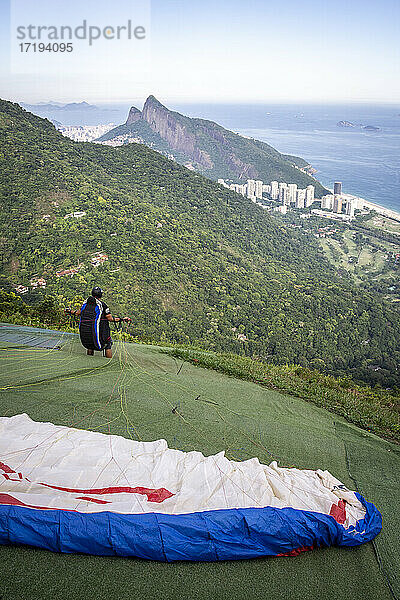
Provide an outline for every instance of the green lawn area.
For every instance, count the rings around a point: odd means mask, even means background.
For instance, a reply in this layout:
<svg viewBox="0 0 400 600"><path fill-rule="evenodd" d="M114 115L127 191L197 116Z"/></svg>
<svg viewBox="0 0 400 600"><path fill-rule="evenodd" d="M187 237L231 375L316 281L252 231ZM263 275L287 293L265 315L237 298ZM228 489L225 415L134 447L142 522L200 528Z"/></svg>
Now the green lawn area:
<svg viewBox="0 0 400 600"><path fill-rule="evenodd" d="M365 225L372 228L372 227L380 229L383 229L392 233L396 233L400 234L400 224L399 222L389 218L382 215L374 215L371 219L365 222ZM400 242L400 236L399 238L399 244Z"/></svg>
<svg viewBox="0 0 400 600"><path fill-rule="evenodd" d="M373 262L373 255L369 248L365 247L361 248L361 249L359 253L358 262L357 264L360 266L372 266Z"/></svg>
<svg viewBox="0 0 400 600"><path fill-rule="evenodd" d="M160 563L138 560L77 555L63 555L25 547L0 547L0 600L118 600L124 597L175 600L306 599L390 600L400 595L400 554L399 447L348 423L342 418L303 400L176 359L152 346L116 343L113 360L109 361L98 354L88 358L78 341L60 333L61 350L21 346L21 340L10 345L0 335L0 415L9 416L25 412L33 419L145 440L165 438L170 446L186 451L197 450L207 455L226 450L227 457L241 460L256 456L265 464L277 459L278 465L327 469L351 489L357 489L381 510L384 520L383 530L374 542L354 549L329 548L306 552L296 558L272 558L214 563Z"/></svg>
<svg viewBox="0 0 400 600"><path fill-rule="evenodd" d="M328 260L337 268L342 268L352 274L356 282L360 283L360 279L355 272L355 267L358 262L359 252L351 237L351 231L346 231L344 235L350 253L345 252L342 245L338 240L331 238L320 238L320 243ZM350 258L352 262L348 262Z"/></svg>
<svg viewBox="0 0 400 600"><path fill-rule="evenodd" d="M362 246L357 246L354 241L354 231L349 228L343 232L344 243L346 244L348 251L345 251L343 243L333 238L321 238L319 240L328 260L337 267L347 270L354 278L357 283L361 282L360 273L368 274L374 279L382 279L382 271L387 262L387 251L394 251L397 247L393 244L380 240L379 242L382 248L373 252L373 247L367 244ZM384 279L390 277L390 275L385 274Z"/></svg>

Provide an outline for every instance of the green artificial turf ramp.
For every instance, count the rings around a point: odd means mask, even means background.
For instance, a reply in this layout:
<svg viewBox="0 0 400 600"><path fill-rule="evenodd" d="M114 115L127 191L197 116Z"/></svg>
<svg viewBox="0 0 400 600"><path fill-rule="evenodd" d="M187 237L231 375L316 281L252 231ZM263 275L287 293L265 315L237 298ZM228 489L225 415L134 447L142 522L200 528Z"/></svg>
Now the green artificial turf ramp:
<svg viewBox="0 0 400 600"><path fill-rule="evenodd" d="M304 401L177 360L151 346L116 343L112 361L102 357L100 353L88 358L76 337L65 334L47 334L49 339L55 337L60 350L35 344L35 331L28 331L31 346L23 347L20 334L17 344L2 329L0 358L1 370L0 415L9 416L26 412L31 419L145 440L165 438L170 446L186 451L196 450L208 455L224 450L228 458L243 460L256 456L265 464L276 459L281 466L328 470L351 489L357 489L383 513L383 530L374 542L354 549L327 548L304 553L296 558L271 558L215 563L160 563L138 560L77 555L61 555L25 547L0 547L0 599L5 600L108 599L134 598L193 599L315 599L388 600L400 595L398 572L400 519L399 492L399 448L347 423L343 419ZM17 328L11 328L14 334L22 332Z"/></svg>

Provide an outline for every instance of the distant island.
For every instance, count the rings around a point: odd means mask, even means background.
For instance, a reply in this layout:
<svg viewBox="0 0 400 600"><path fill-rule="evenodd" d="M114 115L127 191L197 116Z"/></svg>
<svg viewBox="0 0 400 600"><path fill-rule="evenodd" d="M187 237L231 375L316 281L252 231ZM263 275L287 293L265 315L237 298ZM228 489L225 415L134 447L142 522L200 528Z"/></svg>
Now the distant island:
<svg viewBox="0 0 400 600"><path fill-rule="evenodd" d="M342 120L337 123L338 128L339 127L355 128L354 127L356 125L351 122L343 120Z"/></svg>
<svg viewBox="0 0 400 600"><path fill-rule="evenodd" d="M381 128L377 126L367 125L365 126L361 124L357 125L351 122L344 120L342 120L336 123L338 127L347 128L351 128L362 127L360 128L366 131L379 131L382 129Z"/></svg>
<svg viewBox="0 0 400 600"><path fill-rule="evenodd" d="M361 128L367 131L379 131L381 129L380 127L367 125L368 126L364 126Z"/></svg>

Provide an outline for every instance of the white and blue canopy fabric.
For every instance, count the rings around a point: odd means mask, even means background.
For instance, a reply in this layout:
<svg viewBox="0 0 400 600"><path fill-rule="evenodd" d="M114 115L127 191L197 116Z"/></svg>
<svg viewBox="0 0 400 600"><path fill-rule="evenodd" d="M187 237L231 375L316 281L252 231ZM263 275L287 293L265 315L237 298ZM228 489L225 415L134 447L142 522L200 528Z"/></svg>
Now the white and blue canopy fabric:
<svg viewBox="0 0 400 600"><path fill-rule="evenodd" d="M301 551L323 546L355 546L372 540L382 528L381 515L375 506L347 488L327 471L278 467L276 462L264 466L255 458L240 462L228 460L223 452L207 457L199 452L185 452L168 448L166 441L138 442L115 436L34 421L25 414L0 418L0 544L26 544L59 552L79 552L98 555L127 556L164 561L184 560L209 561L295 554Z"/></svg>

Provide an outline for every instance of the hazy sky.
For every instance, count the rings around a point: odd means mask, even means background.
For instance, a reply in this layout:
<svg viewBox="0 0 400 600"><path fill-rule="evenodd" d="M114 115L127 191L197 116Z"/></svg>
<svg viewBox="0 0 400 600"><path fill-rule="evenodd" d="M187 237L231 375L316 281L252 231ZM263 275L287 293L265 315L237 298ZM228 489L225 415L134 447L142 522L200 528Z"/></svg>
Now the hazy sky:
<svg viewBox="0 0 400 600"><path fill-rule="evenodd" d="M265 0L118 0L0 0L0 48L1 54L0 97L25 102L54 100L58 101L121 102L139 102L152 92L164 102L271 102L282 101L349 102L360 101L400 103L400 1L393 0L288 0L281 2ZM77 26L85 19L92 25L123 25L129 17L134 25L144 25L148 31L146 40L97 41L92 46L79 41L71 54L20 53L15 26L29 23L45 25L60 24Z"/></svg>

